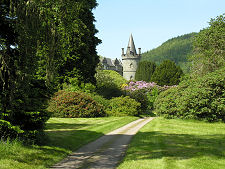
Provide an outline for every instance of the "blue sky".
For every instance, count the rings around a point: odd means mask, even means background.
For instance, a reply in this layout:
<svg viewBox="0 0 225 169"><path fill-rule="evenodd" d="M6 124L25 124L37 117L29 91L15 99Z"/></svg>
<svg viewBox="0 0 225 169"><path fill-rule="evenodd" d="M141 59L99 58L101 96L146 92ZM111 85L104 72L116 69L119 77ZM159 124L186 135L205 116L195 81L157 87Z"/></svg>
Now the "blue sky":
<svg viewBox="0 0 225 169"><path fill-rule="evenodd" d="M97 48L98 54L110 58L121 58L121 48L126 48L127 47L130 34L132 33L136 47L136 49L141 47L143 52L157 47L167 40L174 37L188 33L194 32L198 32L202 29L208 26L210 19L222 14L225 13L225 0L97 0L98 4L99 4L97 8L93 10L96 20L95 24L99 32L96 36L102 40L102 44L98 45Z"/></svg>

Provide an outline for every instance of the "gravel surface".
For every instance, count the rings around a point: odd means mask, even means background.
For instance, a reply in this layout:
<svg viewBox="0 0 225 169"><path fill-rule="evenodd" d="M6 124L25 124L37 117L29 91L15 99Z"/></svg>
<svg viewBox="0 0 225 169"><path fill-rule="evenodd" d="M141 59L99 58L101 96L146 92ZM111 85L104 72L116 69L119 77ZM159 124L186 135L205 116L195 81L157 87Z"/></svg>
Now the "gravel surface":
<svg viewBox="0 0 225 169"><path fill-rule="evenodd" d="M155 118L152 117L148 117L150 118L145 118L139 119L128 124L105 135L101 137L95 141L88 144L82 147L68 156L68 157L59 163L51 167L56 169L58 168L69 169L73 168L92 169L111 169L116 168L123 158L125 154L127 147L130 142L131 138L137 133L139 129L149 122Z"/></svg>

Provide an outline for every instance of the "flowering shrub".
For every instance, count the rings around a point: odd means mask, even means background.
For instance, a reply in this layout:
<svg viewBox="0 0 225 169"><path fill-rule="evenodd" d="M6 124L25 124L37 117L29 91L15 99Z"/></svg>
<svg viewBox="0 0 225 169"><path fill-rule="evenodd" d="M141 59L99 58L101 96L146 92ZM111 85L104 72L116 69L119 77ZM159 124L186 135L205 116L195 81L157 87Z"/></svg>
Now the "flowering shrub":
<svg viewBox="0 0 225 169"><path fill-rule="evenodd" d="M72 92L62 90L58 92L51 98L48 110L52 112L54 117L67 117L71 118L82 117L98 117L105 116L105 113L103 109L103 106L99 104L91 98L91 97L84 93L78 92Z"/></svg>
<svg viewBox="0 0 225 169"><path fill-rule="evenodd" d="M166 86L160 86L155 83L156 82L151 82L139 81L133 82L135 81L131 81L127 84L122 85L122 89L125 93L127 95L139 102L141 103L141 107L142 113L144 113L152 110L154 102L159 93L175 86L170 86L164 85Z"/></svg>
<svg viewBox="0 0 225 169"><path fill-rule="evenodd" d="M120 97L112 98L110 101L110 103L106 111L108 115L113 116L138 116L140 113L141 104L128 96L122 96Z"/></svg>
<svg viewBox="0 0 225 169"><path fill-rule="evenodd" d="M150 92L152 89L157 88L160 92L163 91L164 91L172 87L176 87L176 85L172 86L166 86L168 85L160 86L158 85L154 82L137 81L136 82L132 81L131 81L126 85L127 84L122 85L122 89L126 91L133 91L143 89L147 92Z"/></svg>

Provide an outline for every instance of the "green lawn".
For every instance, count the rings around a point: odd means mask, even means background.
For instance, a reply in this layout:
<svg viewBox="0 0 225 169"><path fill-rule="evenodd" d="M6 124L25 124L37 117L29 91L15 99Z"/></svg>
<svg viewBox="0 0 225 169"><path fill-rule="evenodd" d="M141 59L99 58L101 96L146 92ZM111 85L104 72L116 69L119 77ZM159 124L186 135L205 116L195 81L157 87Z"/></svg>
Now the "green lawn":
<svg viewBox="0 0 225 169"><path fill-rule="evenodd" d="M34 145L32 146L25 146L20 143L21 142L15 141L11 143L0 141L0 169L42 169L48 167L66 157L67 155L81 146L91 141L96 139L101 136L134 120L139 119L136 117L108 117L106 118L78 118L80 119L51 118L48 122L46 131L47 137L43 139L45 139L45 144L41 146Z"/></svg>
<svg viewBox="0 0 225 169"><path fill-rule="evenodd" d="M128 149L127 154L124 160L117 169L186 169L225 169L225 123L209 123L197 121L189 120L183 120L175 119L169 120L161 118L157 118L152 121L141 129L138 133L133 139Z"/></svg>

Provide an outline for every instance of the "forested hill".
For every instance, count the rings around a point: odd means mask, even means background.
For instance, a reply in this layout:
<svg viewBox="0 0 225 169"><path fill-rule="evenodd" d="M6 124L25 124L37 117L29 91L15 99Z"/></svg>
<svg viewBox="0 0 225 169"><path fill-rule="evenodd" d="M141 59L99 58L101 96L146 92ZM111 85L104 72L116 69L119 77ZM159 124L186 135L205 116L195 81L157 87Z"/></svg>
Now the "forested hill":
<svg viewBox="0 0 225 169"><path fill-rule="evenodd" d="M189 70L188 56L192 54L193 49L192 42L195 35L197 35L197 33L189 33L191 34L187 34L170 39L162 44L162 45L156 48L146 52L142 54L142 61L146 60L155 62L156 64L160 64L163 60L167 60L168 59L173 61L182 68L184 72L188 72Z"/></svg>

